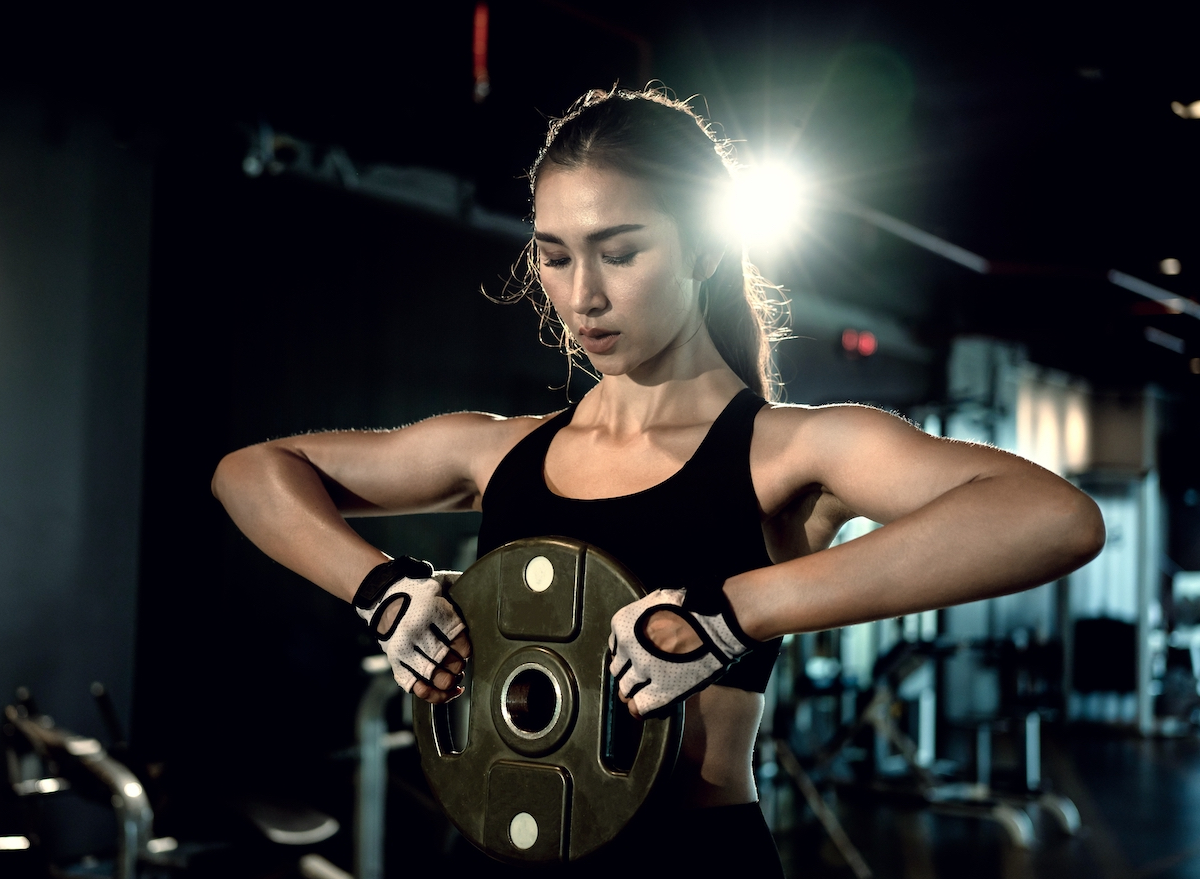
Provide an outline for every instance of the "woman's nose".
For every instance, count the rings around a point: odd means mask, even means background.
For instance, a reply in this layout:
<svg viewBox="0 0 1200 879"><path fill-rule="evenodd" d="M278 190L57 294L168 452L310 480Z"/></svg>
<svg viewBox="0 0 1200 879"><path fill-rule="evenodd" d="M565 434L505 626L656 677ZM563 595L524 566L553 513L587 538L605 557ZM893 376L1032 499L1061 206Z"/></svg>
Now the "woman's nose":
<svg viewBox="0 0 1200 879"><path fill-rule="evenodd" d="M580 265L574 273L571 300L572 309L578 314L589 314L605 307L607 301L604 294L602 280L597 270L587 265Z"/></svg>

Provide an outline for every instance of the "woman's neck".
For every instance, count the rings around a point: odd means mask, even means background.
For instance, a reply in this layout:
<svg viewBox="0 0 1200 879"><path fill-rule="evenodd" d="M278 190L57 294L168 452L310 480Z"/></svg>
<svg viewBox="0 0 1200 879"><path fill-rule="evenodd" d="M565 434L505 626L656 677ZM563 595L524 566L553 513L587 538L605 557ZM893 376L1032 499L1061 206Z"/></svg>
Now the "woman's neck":
<svg viewBox="0 0 1200 879"><path fill-rule="evenodd" d="M673 378L651 384L642 382L629 375L606 375L580 402L573 421L577 426L583 424L604 425L609 432L620 435L643 432L655 427L692 424L715 420L725 406L745 385L722 360L717 366L688 376Z"/></svg>

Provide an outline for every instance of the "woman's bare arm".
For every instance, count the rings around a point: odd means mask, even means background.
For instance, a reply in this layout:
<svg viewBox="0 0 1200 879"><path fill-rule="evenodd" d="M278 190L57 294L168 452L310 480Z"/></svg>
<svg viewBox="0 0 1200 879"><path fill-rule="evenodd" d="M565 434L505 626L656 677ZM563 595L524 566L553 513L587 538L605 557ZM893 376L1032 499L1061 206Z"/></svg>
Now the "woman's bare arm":
<svg viewBox="0 0 1200 879"><path fill-rule="evenodd" d="M433 418L395 431L356 431L307 434L267 442L233 452L220 461L211 488L241 531L270 557L337 596L350 600L366 574L388 556L362 539L345 521L346 516L478 509L482 491L496 465L511 446L538 423L538 419L504 419L477 413L462 413Z"/></svg>
<svg viewBox="0 0 1200 879"><path fill-rule="evenodd" d="M791 632L820 630L1006 594L1053 580L1093 558L1104 545L1104 526L1096 503L1064 480L1024 459L986 446L932 438L894 416L865 407L843 406L818 409L776 409L762 414L757 422L752 466L766 510L786 508L789 497L816 484L850 510L884 524L882 528L849 543L731 578L724 587L735 613L749 636L765 639Z"/></svg>

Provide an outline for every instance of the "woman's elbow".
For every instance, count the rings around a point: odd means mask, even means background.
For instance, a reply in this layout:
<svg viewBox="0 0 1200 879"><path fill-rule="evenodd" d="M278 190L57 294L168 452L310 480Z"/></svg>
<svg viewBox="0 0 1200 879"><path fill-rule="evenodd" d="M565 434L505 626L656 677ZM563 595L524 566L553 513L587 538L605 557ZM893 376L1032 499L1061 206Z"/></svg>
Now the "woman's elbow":
<svg viewBox="0 0 1200 879"><path fill-rule="evenodd" d="M1102 514L1094 500L1082 491L1073 490L1072 503L1064 524L1067 532L1064 545L1069 551L1072 570L1089 562L1099 554L1105 545L1106 531Z"/></svg>
<svg viewBox="0 0 1200 879"><path fill-rule="evenodd" d="M232 492L239 484L244 483L246 475L246 468L253 465L252 458L257 447L251 446L228 453L219 462L215 470L210 483L210 489L216 499L227 505Z"/></svg>
<svg viewBox="0 0 1200 879"><path fill-rule="evenodd" d="M213 495L217 500L222 501L222 496L228 485L230 472L236 465L232 460L238 452L233 452L226 455L219 461L211 479L210 488Z"/></svg>

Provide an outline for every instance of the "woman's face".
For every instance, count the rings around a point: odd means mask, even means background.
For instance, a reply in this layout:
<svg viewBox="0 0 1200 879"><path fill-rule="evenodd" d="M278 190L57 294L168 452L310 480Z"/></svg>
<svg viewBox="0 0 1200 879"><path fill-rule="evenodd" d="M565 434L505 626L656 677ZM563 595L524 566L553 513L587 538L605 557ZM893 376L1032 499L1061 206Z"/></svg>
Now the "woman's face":
<svg viewBox="0 0 1200 879"><path fill-rule="evenodd" d="M633 374L663 365L665 354L681 349L696 334L702 322L697 302L699 288L693 272L694 260L684 253L676 223L657 206L644 182L615 171L584 166L569 170L555 167L540 172L535 195L535 235L542 284L562 323L585 350L596 370L607 375Z"/></svg>

